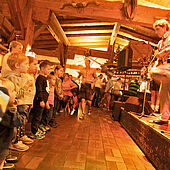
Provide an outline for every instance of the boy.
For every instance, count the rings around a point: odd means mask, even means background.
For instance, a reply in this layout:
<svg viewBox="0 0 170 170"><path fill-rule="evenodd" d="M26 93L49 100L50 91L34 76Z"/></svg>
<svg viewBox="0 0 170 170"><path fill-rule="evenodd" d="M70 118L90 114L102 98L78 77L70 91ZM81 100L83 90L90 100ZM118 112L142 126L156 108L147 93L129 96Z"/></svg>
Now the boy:
<svg viewBox="0 0 170 170"><path fill-rule="evenodd" d="M8 72L11 71L11 70L8 65L7 62L9 56L14 53L22 53L23 47L23 46L20 42L16 41L12 41L9 45L9 53L6 54L3 59L2 66L2 70L1 71L2 77L5 77Z"/></svg>
<svg viewBox="0 0 170 170"><path fill-rule="evenodd" d="M54 92L55 80L55 76L51 74L47 77L47 81L48 79L50 89L48 99L46 103L46 107L43 113L42 120L42 126L44 126L44 128L47 128L48 124L49 125L52 127L56 128L57 126L58 125L51 124L50 121L52 118L54 110Z"/></svg>
<svg viewBox="0 0 170 170"><path fill-rule="evenodd" d="M47 77L49 74L51 70L51 65L49 61L44 61L39 65L40 69L40 73L36 80L36 92L33 105L33 115L31 125L31 137L37 139L43 139L45 136L41 133L38 130L39 127L41 122L42 115L46 105L46 103L48 99L49 87L47 85Z"/></svg>
<svg viewBox="0 0 170 170"><path fill-rule="evenodd" d="M2 84L8 91L6 95L9 95L9 100L7 108L7 110L2 118L2 119L0 122L0 169L5 168L7 168L6 164L4 167L4 164L6 156L8 156L9 148L10 143L13 136L14 131L14 127L19 126L25 124L26 120L26 115L20 115L18 114L16 105L14 104L15 102L16 94L15 90L14 85L10 80L2 78L0 78ZM10 164L10 169L15 168L15 166L14 164ZM9 169L9 166L8 167Z"/></svg>
<svg viewBox="0 0 170 170"><path fill-rule="evenodd" d="M26 73L28 70L29 64L28 57L25 56L25 54L19 53L13 53L8 57L7 62L8 65L11 70L6 74L6 78L7 78L13 82L15 87L15 90L17 94L17 111L18 111L20 115L25 115L27 112L27 116L28 118L27 107L24 103L24 93L25 87L23 86L22 77L21 78L22 73ZM10 148L14 150L21 151L25 151L29 149L30 148L21 142L23 141L19 141L20 139L20 127L18 127L18 130L16 139L14 142L14 143Z"/></svg>
<svg viewBox="0 0 170 170"><path fill-rule="evenodd" d="M38 60L33 57L28 56L29 62L29 66L28 73L25 73L21 75L24 88L24 100L23 98L24 103L27 107L27 112L29 116L29 114L33 105L33 102L35 94L35 80L33 76L37 73L38 67ZM28 137L25 133L25 126L24 126L22 127L21 128L21 136L20 140L25 144L30 144L34 142L33 140Z"/></svg>

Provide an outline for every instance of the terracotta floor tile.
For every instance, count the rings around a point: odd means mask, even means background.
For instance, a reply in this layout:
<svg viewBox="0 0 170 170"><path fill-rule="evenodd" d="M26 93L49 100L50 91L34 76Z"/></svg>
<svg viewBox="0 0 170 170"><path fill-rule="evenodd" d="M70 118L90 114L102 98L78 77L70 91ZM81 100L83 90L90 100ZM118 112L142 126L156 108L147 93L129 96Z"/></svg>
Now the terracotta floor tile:
<svg viewBox="0 0 170 170"><path fill-rule="evenodd" d="M18 161L16 170L27 170L31 169L42 170L114 170L135 169L144 170L142 169L154 170L154 168L150 162L148 161L143 153L118 122L112 121L110 113L104 112L100 109L92 108L92 116L85 115L85 120L81 121L77 119L76 115L72 116L65 116L62 114L56 117L56 121L58 122L59 126L55 129L52 128L50 132L48 132L43 140L35 140L28 151L22 153L18 152L13 152L19 159L19 163Z"/></svg>
<svg viewBox="0 0 170 170"><path fill-rule="evenodd" d="M107 162L107 166L108 170L117 170L117 166L115 161L105 161Z"/></svg>
<svg viewBox="0 0 170 170"><path fill-rule="evenodd" d="M40 163L43 159L44 158L38 157L33 157L35 158L31 159L31 161L27 164L25 168L32 169L37 169Z"/></svg>
<svg viewBox="0 0 170 170"><path fill-rule="evenodd" d="M31 162L30 161L33 157L29 155L25 155L21 156L21 157L17 163L15 165L18 167L23 167L27 165L29 163L27 162Z"/></svg>
<svg viewBox="0 0 170 170"><path fill-rule="evenodd" d="M117 168L119 170L127 170L127 168L125 164L125 163L120 162L116 162Z"/></svg>
<svg viewBox="0 0 170 170"><path fill-rule="evenodd" d="M83 162L67 161L66 161L64 165L64 167L75 168L85 169L85 163Z"/></svg>
<svg viewBox="0 0 170 170"><path fill-rule="evenodd" d="M125 163L127 168L130 169L136 169L136 168L133 161L131 160L133 159L127 158L123 158L123 159Z"/></svg>

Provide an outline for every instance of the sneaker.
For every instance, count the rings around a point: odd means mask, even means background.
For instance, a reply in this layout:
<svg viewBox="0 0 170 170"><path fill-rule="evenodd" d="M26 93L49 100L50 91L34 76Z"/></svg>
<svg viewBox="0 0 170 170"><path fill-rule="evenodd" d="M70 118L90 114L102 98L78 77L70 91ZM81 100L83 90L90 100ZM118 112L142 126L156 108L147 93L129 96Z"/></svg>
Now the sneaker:
<svg viewBox="0 0 170 170"><path fill-rule="evenodd" d="M89 110L88 113L88 115L91 115L91 110Z"/></svg>
<svg viewBox="0 0 170 170"><path fill-rule="evenodd" d="M80 118L79 116L79 120L84 120L84 117L82 115Z"/></svg>
<svg viewBox="0 0 170 170"><path fill-rule="evenodd" d="M42 123L39 127L40 130L44 132L48 132L47 131L44 125Z"/></svg>
<svg viewBox="0 0 170 170"><path fill-rule="evenodd" d="M15 166L16 167L14 164L8 163L5 161L3 168L3 170L15 170Z"/></svg>
<svg viewBox="0 0 170 170"><path fill-rule="evenodd" d="M36 135L35 133L34 135L32 132L30 137L34 139L39 139L40 140L44 138L46 136L41 134L37 131Z"/></svg>
<svg viewBox="0 0 170 170"><path fill-rule="evenodd" d="M5 162L6 161L8 163L15 163L19 160L18 159L16 156L12 156L10 153L6 158Z"/></svg>
<svg viewBox="0 0 170 170"><path fill-rule="evenodd" d="M26 135L25 135L19 139L25 144L32 144L34 141Z"/></svg>
<svg viewBox="0 0 170 170"><path fill-rule="evenodd" d="M10 148L11 150L22 151L27 151L29 148L30 147L22 143L22 141L18 141L18 142L11 145Z"/></svg>
<svg viewBox="0 0 170 170"><path fill-rule="evenodd" d="M49 123L50 127L55 128L57 127L57 123L55 122L51 122Z"/></svg>
<svg viewBox="0 0 170 170"><path fill-rule="evenodd" d="M159 110L159 105L156 105L155 108L155 112L158 112Z"/></svg>
<svg viewBox="0 0 170 170"><path fill-rule="evenodd" d="M148 121L151 123L155 123L160 125L167 124L168 124L168 120L166 121L159 119L154 119L156 120L152 120Z"/></svg>
<svg viewBox="0 0 170 170"><path fill-rule="evenodd" d="M73 115L75 111L75 109L73 109L70 114L71 115Z"/></svg>
<svg viewBox="0 0 170 170"><path fill-rule="evenodd" d="M160 124L158 125L168 124L168 120L166 121L160 119L158 120L153 120L153 123Z"/></svg>
<svg viewBox="0 0 170 170"><path fill-rule="evenodd" d="M47 133L45 132L44 132L38 128L38 133L42 135L45 135Z"/></svg>
<svg viewBox="0 0 170 170"><path fill-rule="evenodd" d="M51 130L49 126L44 126L46 130L46 131L50 131Z"/></svg>
<svg viewBox="0 0 170 170"><path fill-rule="evenodd" d="M153 105L151 105L152 110L154 111L155 110L155 106Z"/></svg>

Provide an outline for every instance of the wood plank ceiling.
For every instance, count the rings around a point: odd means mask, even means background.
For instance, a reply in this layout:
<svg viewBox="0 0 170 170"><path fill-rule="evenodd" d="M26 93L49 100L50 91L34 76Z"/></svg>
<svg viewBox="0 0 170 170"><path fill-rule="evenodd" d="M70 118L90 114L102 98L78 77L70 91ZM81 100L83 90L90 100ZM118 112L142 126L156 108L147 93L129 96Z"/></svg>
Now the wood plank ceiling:
<svg viewBox="0 0 170 170"><path fill-rule="evenodd" d="M124 16L122 10L125 4L120 1L103 1L105 0L91 1L85 0L75 1L73 4L71 0L58 1L54 0L0 0L0 33L1 53L3 53L7 50L9 42L15 39L20 40L26 48L28 44L32 46L32 50L38 54L50 56L54 57L58 57L64 65L66 58L73 58L75 54L84 54L85 49L95 49L99 51L91 50L94 57L106 58L108 59L113 56L113 49L116 50L117 48L122 49L132 40L136 40L148 42L155 47L159 39L155 35L152 25L156 17L163 17L170 20L170 13L168 0L161 1L157 0L146 0L148 1L141 0L136 7L134 17L128 18ZM155 8L146 6L146 2L147 2L153 5L161 5L167 8ZM131 0L132 4L137 1ZM103 50L107 52L102 53Z"/></svg>

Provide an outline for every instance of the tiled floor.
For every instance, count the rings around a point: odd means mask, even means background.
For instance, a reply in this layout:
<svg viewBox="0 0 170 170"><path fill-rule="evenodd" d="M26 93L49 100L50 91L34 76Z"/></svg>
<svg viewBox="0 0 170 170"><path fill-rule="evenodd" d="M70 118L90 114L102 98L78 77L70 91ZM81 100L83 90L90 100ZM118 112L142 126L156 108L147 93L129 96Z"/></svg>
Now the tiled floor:
<svg viewBox="0 0 170 170"><path fill-rule="evenodd" d="M155 169L142 152L118 122L112 121L111 117L111 113L104 111L100 109L92 108L92 115L84 117L86 119L82 121L78 121L76 115L70 116L65 116L61 115L57 117L57 121L59 125L55 130L54 127L51 131L46 134L46 138L42 140L36 141L31 145L29 150L23 153L19 152L12 152L19 157L19 161L16 165L18 170L30 169L43 170L75 170L79 169L84 170L115 170L136 169L141 170L146 169L150 170Z"/></svg>

